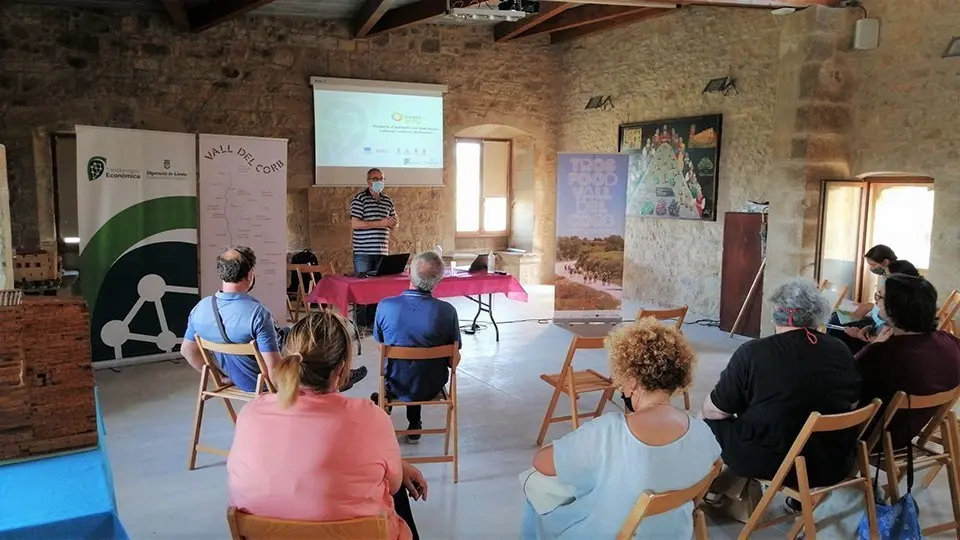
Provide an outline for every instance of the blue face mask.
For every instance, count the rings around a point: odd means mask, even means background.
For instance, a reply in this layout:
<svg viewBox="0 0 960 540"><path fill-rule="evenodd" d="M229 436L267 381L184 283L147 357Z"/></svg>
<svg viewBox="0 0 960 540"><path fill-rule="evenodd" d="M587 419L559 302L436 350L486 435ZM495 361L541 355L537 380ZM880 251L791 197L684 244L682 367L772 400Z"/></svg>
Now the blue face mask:
<svg viewBox="0 0 960 540"><path fill-rule="evenodd" d="M880 275L881 276L885 274L885 270L882 266L878 266L876 267L870 268L870 272L876 275Z"/></svg>
<svg viewBox="0 0 960 540"><path fill-rule="evenodd" d="M373 181L371 188L373 192L377 193L381 193L384 189L384 185L383 181Z"/></svg>

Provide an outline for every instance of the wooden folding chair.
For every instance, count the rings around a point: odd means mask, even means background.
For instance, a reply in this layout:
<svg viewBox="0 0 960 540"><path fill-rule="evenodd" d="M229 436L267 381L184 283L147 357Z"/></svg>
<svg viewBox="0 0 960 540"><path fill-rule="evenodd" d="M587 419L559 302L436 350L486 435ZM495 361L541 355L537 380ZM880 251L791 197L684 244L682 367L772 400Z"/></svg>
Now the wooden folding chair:
<svg viewBox="0 0 960 540"><path fill-rule="evenodd" d="M653 310L641 309L638 313L636 320L640 320L647 317L652 317L659 321L666 321L675 320L675 327L682 332L684 320L688 310L688 306L681 306L683 307L673 309ZM685 389L683 393L684 408L689 412L691 409L691 401L689 391Z"/></svg>
<svg viewBox="0 0 960 540"><path fill-rule="evenodd" d="M323 276L335 273L335 266L331 263L317 265L299 264L287 264L288 277L292 271L296 277L297 288L296 292L288 292L286 300L288 315L288 322L293 323L311 312L312 306L306 299L318 281L317 275Z"/></svg>
<svg viewBox="0 0 960 540"><path fill-rule="evenodd" d="M266 365L255 341L243 344L221 344L205 340L197 336L196 341L204 362L201 375L188 463L188 470L194 470L198 451L227 457L229 452L203 445L199 442L204 406L207 400L214 399L222 400L233 423L236 423L237 414L230 400L251 401L265 389L269 392L277 392L269 377ZM255 357L260 373L257 378L255 393L241 390L228 380L226 375L221 369L214 353ZM213 382L213 388L208 390L209 382Z"/></svg>
<svg viewBox="0 0 960 540"><path fill-rule="evenodd" d="M387 410L392 407L443 405L447 409L445 428L440 428L409 430L396 430L397 435L444 435L444 454L440 456L418 456L406 458L408 463L453 463L453 482L458 483L458 431L459 427L456 370L460 360L459 343L429 348L417 348L380 345L381 357L380 363L379 406ZM388 359L396 361L423 361L449 357L450 378L449 383L449 392L444 389L434 400L408 402L396 400L388 400L386 392L386 367ZM449 449L452 438L452 455Z"/></svg>
<svg viewBox="0 0 960 540"><path fill-rule="evenodd" d="M644 491L638 499L616 537L616 540L632 540L643 519L668 512L678 508L689 502L693 501L694 540L707 540L708 536L707 525L703 511L698 507L709 488L721 471L722 467L722 460L717 460L707 475L696 484L686 489L666 492L657 494L649 491Z"/></svg>
<svg viewBox="0 0 960 540"><path fill-rule="evenodd" d="M848 487L856 487L864 491L869 526L872 538L880 538L866 441L860 440L880 407L882 401L875 399L869 405L848 413L825 415L816 412L811 413L772 480L757 479L767 488L738 538L745 540L756 531L795 518L795 524L788 535L789 539L795 539L803 529L806 540L816 540L816 526L814 518L814 510L832 490ZM805 458L801 454L810 437L816 433L835 432L857 429L856 458L856 469L844 480L834 485L812 488L809 483ZM778 491L801 502L802 511L800 516L787 515L761 523L761 519ZM798 486L796 490L783 484L791 470L795 470Z"/></svg>
<svg viewBox="0 0 960 540"><path fill-rule="evenodd" d="M575 332L560 374L541 374L540 379L555 388L537 439L537 445L542 445L550 424L560 422L572 421L574 429L579 429L580 419L600 417L607 401L613 402L613 396L616 388L611 378L591 369L577 371L573 370L573 360L577 350L588 349L603 349L606 336L612 327L606 325L578 325L576 332L589 333L594 330L598 330L604 335L582 335ZM603 392L600 401L595 411L580 412L578 408L579 395L592 392ZM566 394L571 402L571 414L567 416L553 417L561 393Z"/></svg>
<svg viewBox="0 0 960 540"><path fill-rule="evenodd" d="M849 289L849 285L843 285L832 290L832 285L829 281L825 280L821 285L820 293L830 302L831 307L831 311L835 311L839 310Z"/></svg>
<svg viewBox="0 0 960 540"><path fill-rule="evenodd" d="M0 290L0 307L16 306L21 305L23 291L18 289L13 289L11 290Z"/></svg>
<svg viewBox="0 0 960 540"><path fill-rule="evenodd" d="M389 539L387 521L384 516L368 517L332 522L312 522L259 517L241 511L232 506L227 509L227 519L233 540L385 540Z"/></svg>
<svg viewBox="0 0 960 540"><path fill-rule="evenodd" d="M907 454L905 450L896 451L888 427L899 411L934 409L934 413L930 420L922 429L913 445L913 462L915 472L932 469L921 484L927 488L942 468L946 466L948 473L947 481L951 495L954 517L953 521L925 528L922 532L925 537L949 530L960 530L960 453L956 415L952 410L960 398L960 387L949 391L927 396L909 396L903 392L897 392L888 405L881 422L877 424L868 441L868 448L873 449L878 442L881 446L878 466L884 470L887 478L886 493L891 503L900 500L899 484L907 467Z"/></svg>
<svg viewBox="0 0 960 540"><path fill-rule="evenodd" d="M956 321L957 314L960 309L960 291L953 290L944 303L937 315L938 325L937 329L949 332L954 335L960 335L957 330Z"/></svg>

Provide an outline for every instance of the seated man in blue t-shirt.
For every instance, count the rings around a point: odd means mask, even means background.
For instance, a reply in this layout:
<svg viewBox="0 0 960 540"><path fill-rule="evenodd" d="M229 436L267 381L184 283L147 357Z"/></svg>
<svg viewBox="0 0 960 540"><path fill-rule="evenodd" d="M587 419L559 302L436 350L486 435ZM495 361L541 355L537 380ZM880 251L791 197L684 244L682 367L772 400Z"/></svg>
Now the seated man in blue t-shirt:
<svg viewBox="0 0 960 540"><path fill-rule="evenodd" d="M457 310L450 304L433 297L432 292L443 277L444 269L442 260L436 253L426 252L416 256L410 264L411 287L399 296L382 300L377 307L374 326L374 338L379 343L394 346L428 348L460 343L460 334ZM386 371L386 388L389 400L408 401L428 401L438 396L449 379L449 357L430 360L387 360ZM410 431L422 429L421 406L406 406ZM407 435L407 442L415 444L421 439L419 434ZM379 401L376 393L370 397L375 401Z"/></svg>
<svg viewBox="0 0 960 540"><path fill-rule="evenodd" d="M202 371L203 359L194 338L198 336L210 342L243 344L255 340L269 373L281 358L277 334L271 314L260 302L247 293L254 288L256 256L250 247L237 246L228 249L217 258L218 273L222 282L220 291L215 294L217 309L220 315L226 336L222 336L213 307L211 297L205 297L194 307L190 314L181 349L181 353L194 369ZM256 381L260 371L255 358L251 356L217 354L218 363L233 383L242 390L255 391Z"/></svg>

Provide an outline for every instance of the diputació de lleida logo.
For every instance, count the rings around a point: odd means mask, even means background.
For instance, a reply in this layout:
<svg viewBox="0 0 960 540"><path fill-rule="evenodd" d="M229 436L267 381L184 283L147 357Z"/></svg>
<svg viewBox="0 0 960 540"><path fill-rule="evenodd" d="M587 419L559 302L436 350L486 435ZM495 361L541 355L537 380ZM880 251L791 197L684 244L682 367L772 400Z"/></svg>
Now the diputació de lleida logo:
<svg viewBox="0 0 960 540"><path fill-rule="evenodd" d="M97 156L89 158L87 165L87 173L89 182L99 179L105 173L107 161L105 157Z"/></svg>

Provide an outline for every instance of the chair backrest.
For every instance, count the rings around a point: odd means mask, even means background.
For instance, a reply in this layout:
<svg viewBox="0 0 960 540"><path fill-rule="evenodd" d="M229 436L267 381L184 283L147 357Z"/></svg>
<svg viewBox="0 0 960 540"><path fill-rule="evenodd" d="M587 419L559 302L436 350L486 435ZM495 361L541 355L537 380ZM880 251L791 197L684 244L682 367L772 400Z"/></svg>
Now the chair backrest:
<svg viewBox="0 0 960 540"><path fill-rule="evenodd" d="M812 435L816 433L835 432L858 428L857 440L861 439L864 433L875 416L881 405L881 400L875 399L868 405L850 412L830 415L823 415L817 412L811 413L780 466L775 476L772 480L772 485L778 486L782 485L787 476L794 467L796 459L801 453Z"/></svg>
<svg viewBox="0 0 960 540"><path fill-rule="evenodd" d="M371 540L388 540L387 520L384 516L359 518L334 522L311 522L268 518L256 516L242 512L233 506L227 509L227 519L233 540L354 540L358 539Z"/></svg>
<svg viewBox="0 0 960 540"><path fill-rule="evenodd" d="M935 409L934 414L925 426L917 426L919 435L918 445L924 446L960 398L960 386L952 390L932 395L922 396L907 395L903 390L896 393L886 407L881 421L876 424L867 441L868 450L873 450L899 411L914 410Z"/></svg>
<svg viewBox="0 0 960 540"><path fill-rule="evenodd" d="M242 356L252 356L256 360L260 373L257 384L257 394L266 386L268 392L277 392L269 376L266 364L258 348L256 341L251 341L247 343L233 344L216 343L196 336L196 341L204 361L217 387L225 387L224 377L225 375L215 357L214 353Z"/></svg>
<svg viewBox="0 0 960 540"><path fill-rule="evenodd" d="M825 288L822 283L820 291L821 295L827 299L834 311L840 308L849 289L849 285L838 286L835 290L831 289L832 285L829 281L824 280Z"/></svg>
<svg viewBox="0 0 960 540"><path fill-rule="evenodd" d="M657 494L646 490L641 494L618 533L616 540L628 540L633 538L640 524L644 518L662 514L678 508L691 501L694 503L694 509L700 503L711 485L721 471L722 465L721 460L717 460L704 478L694 485L685 489L665 492Z"/></svg>
<svg viewBox="0 0 960 540"><path fill-rule="evenodd" d="M0 290L0 307L19 306L22 302L22 290L16 289L10 290Z"/></svg>
<svg viewBox="0 0 960 540"><path fill-rule="evenodd" d="M441 358L450 358L450 369L455 370L460 359L459 346L459 342L454 342L453 344L427 348L380 345L381 359L381 375L385 375L386 361L388 359L415 361L429 360Z"/></svg>
<svg viewBox="0 0 960 540"><path fill-rule="evenodd" d="M655 310L641 309L636 318L638 321L644 318L652 317L659 321L664 321L675 320L676 328L681 330L688 310L688 306L683 306L678 308L670 309Z"/></svg>
<svg viewBox="0 0 960 540"><path fill-rule="evenodd" d="M957 315L958 311L960 311L960 291L956 290L953 290L944 303L937 315L938 319L938 330L947 330L948 328L952 328L952 324Z"/></svg>

